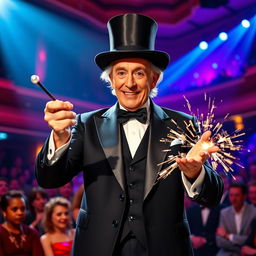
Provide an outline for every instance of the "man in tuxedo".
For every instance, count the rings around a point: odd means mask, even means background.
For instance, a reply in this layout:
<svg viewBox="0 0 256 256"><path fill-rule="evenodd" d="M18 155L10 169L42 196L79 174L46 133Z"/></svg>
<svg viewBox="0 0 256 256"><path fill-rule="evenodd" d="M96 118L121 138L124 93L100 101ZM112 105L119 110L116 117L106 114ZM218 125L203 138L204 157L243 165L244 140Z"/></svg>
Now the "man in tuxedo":
<svg viewBox="0 0 256 256"><path fill-rule="evenodd" d="M195 119L187 114L163 108L155 104L149 97L156 93L156 86L163 71L169 63L169 57L167 53L155 50L154 45L157 27L156 22L147 16L135 14L126 14L113 17L108 23L108 27L110 39L110 51L98 54L95 59L96 63L103 71L102 78L109 81L112 89L118 101L112 108L98 110L76 116L72 111L73 105L69 102L64 102L59 100L48 102L45 109L45 119L53 131L37 158L36 175L39 185L48 188L52 188L64 185L83 170L85 191L77 221L76 235L73 250L73 256L85 256L137 255L141 256L170 255L185 256L193 254L189 236L189 228L184 209L184 189L191 199L203 205L212 206L218 203L221 197L223 188L222 180L206 161L210 154L219 150L214 146L203 150L202 145L210 139L210 132L206 132L192 149L188 153L186 158L177 158L178 167L165 179L157 182L158 172L164 167L157 164L166 160L169 154L177 154L181 144L171 144L159 142L161 138L166 137L170 127L176 129L173 119L185 133L186 131L184 121L192 121L196 127ZM74 125L72 133L70 127ZM164 151L171 148L171 152Z"/></svg>

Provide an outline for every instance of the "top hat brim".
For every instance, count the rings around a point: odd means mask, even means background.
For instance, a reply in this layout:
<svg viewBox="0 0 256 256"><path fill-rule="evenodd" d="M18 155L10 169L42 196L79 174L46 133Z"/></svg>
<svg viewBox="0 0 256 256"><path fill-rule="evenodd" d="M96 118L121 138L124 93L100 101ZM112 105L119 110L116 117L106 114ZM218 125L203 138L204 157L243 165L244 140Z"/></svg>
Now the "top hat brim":
<svg viewBox="0 0 256 256"><path fill-rule="evenodd" d="M136 50L131 51L123 50L115 50L117 51L104 52L100 53L95 56L95 61L98 66L103 70L104 70L113 62L121 59L130 58L140 58L145 59L149 61L157 67L163 71L167 66L168 66L170 58L168 54L162 51L150 50L140 50L136 51Z"/></svg>

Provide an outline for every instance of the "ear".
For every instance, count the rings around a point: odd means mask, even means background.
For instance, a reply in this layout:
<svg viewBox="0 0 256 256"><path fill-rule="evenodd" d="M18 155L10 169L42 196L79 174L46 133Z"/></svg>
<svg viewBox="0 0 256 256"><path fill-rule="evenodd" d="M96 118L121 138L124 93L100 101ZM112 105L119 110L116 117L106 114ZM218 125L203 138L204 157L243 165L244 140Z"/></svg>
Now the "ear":
<svg viewBox="0 0 256 256"><path fill-rule="evenodd" d="M5 219L6 217L6 212L4 211L2 211L2 214Z"/></svg>
<svg viewBox="0 0 256 256"><path fill-rule="evenodd" d="M152 82L151 85L151 89L155 88L160 75L161 74L159 74L155 72L153 72Z"/></svg>

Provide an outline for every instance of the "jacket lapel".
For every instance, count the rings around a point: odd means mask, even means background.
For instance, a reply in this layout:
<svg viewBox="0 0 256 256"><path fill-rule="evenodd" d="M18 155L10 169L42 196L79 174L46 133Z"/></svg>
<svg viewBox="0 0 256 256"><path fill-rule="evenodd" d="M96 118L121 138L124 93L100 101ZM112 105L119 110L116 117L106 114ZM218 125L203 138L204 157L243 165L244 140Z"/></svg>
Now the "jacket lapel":
<svg viewBox="0 0 256 256"><path fill-rule="evenodd" d="M118 182L123 190L125 190L124 180L123 165L121 139L119 124L117 121L117 104L116 104L108 110L100 117L95 117L95 123L97 131L98 137L106 157Z"/></svg>
<svg viewBox="0 0 256 256"><path fill-rule="evenodd" d="M152 106L151 110L152 116L150 127L149 136L149 141L147 155L146 173L145 178L144 197L144 201L151 190L156 181L157 175L160 170L161 170L161 166L156 166L160 163L163 162L166 156L167 152L162 151L170 146L160 141L160 139L166 137L168 131L168 127L170 123L170 118L162 109L162 108L151 102Z"/></svg>

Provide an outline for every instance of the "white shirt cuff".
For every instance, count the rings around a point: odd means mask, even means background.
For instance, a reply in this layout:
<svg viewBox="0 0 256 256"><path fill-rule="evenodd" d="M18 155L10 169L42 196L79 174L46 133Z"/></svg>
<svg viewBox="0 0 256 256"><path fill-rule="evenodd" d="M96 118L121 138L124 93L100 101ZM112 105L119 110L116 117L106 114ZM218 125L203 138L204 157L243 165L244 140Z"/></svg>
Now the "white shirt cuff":
<svg viewBox="0 0 256 256"><path fill-rule="evenodd" d="M53 130L50 135L48 147L47 157L49 166L50 165L52 165L58 160L68 147L70 143L72 135L70 138L68 142L60 147L55 151L55 147L53 137Z"/></svg>
<svg viewBox="0 0 256 256"><path fill-rule="evenodd" d="M199 175L196 180L195 180L193 184L190 183L186 177L183 172L181 172L182 178L183 183L187 192L188 196L192 198L199 194L201 191L202 184L205 176L205 169L203 165L202 168L202 169Z"/></svg>

